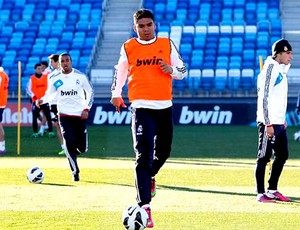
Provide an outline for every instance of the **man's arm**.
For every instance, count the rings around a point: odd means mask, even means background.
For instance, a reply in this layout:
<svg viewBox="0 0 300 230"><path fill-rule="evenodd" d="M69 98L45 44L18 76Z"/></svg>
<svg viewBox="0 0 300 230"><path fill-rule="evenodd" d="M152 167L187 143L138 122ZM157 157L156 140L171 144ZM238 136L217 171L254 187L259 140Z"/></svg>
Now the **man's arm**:
<svg viewBox="0 0 300 230"><path fill-rule="evenodd" d="M122 89L126 82L128 73L128 61L126 53L123 45L121 48L120 55L120 59L119 57L118 63L115 67L115 72L111 89L112 96L110 101L113 106L115 107L118 112L120 112L120 107L126 108L127 107L124 102L122 98Z"/></svg>
<svg viewBox="0 0 300 230"><path fill-rule="evenodd" d="M183 79L186 75L187 74L186 67L177 49L172 40L170 40L171 44L171 66L173 70L171 76L175 79L179 80Z"/></svg>

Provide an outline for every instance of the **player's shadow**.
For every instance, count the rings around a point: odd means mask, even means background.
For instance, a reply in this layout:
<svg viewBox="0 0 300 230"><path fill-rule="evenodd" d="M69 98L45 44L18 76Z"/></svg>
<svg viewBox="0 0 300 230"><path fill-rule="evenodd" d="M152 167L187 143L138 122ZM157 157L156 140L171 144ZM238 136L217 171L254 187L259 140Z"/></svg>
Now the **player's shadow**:
<svg viewBox="0 0 300 230"><path fill-rule="evenodd" d="M42 185L58 186L65 187L74 187L74 185L68 184L53 183L42 183Z"/></svg>
<svg viewBox="0 0 300 230"><path fill-rule="evenodd" d="M185 187L175 186L163 185L159 185L158 188L180 191L193 192L209 193L216 194L221 194L228 195L233 196L231 195L239 196L256 197L256 194L252 193L246 193L222 191L210 190L195 188ZM289 203L299 203L300 205L300 198L298 197L290 197L292 200L292 202L288 202ZM283 202L286 203L288 203L287 202Z"/></svg>

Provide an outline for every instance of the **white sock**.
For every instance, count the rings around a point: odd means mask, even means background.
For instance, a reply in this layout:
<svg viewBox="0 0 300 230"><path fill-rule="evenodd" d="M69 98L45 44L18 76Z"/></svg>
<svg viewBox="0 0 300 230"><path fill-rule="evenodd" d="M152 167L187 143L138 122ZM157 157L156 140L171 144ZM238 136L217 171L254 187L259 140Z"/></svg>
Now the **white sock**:
<svg viewBox="0 0 300 230"><path fill-rule="evenodd" d="M273 194L274 193L278 190L268 190L268 192Z"/></svg>
<svg viewBox="0 0 300 230"><path fill-rule="evenodd" d="M0 141L0 150L3 151L5 150L5 141Z"/></svg>
<svg viewBox="0 0 300 230"><path fill-rule="evenodd" d="M44 133L44 126L40 126L40 130L39 131L40 133Z"/></svg>
<svg viewBox="0 0 300 230"><path fill-rule="evenodd" d="M66 149L65 148L64 144L62 144L61 147L62 150Z"/></svg>

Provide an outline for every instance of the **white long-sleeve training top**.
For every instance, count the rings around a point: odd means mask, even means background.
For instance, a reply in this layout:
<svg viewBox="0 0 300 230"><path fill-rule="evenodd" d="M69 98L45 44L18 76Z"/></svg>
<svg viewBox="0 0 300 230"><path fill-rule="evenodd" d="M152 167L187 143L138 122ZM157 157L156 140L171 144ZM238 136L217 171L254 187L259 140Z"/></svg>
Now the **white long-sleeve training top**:
<svg viewBox="0 0 300 230"><path fill-rule="evenodd" d="M75 116L81 116L83 110L91 108L93 101L93 89L85 74L73 68L72 72L68 74L64 74L60 71L56 74L51 76L49 80L49 86L43 98L42 97L43 103L50 103L54 100L57 100L57 108L59 114Z"/></svg>
<svg viewBox="0 0 300 230"><path fill-rule="evenodd" d="M281 125L285 123L285 118L287 106L288 85L287 78L287 73L290 67L290 64L286 65L280 64L276 61L270 56L266 60L263 69L260 73L257 78L257 90L258 94L257 103L257 122L261 122L266 125L273 124L281 124Z"/></svg>

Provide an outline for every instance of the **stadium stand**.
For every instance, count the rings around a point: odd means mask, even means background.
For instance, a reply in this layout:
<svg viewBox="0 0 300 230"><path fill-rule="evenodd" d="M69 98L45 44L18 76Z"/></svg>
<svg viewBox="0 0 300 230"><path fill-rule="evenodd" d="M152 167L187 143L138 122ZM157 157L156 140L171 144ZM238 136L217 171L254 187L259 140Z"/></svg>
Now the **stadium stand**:
<svg viewBox="0 0 300 230"><path fill-rule="evenodd" d="M270 54L272 44L283 36L280 6L280 0L148 0L141 2L145 8L152 10L155 14L157 25L157 32L159 36L170 37L178 48L189 70L187 79L180 82L174 80L174 92L181 94L187 91L193 91L192 95L201 95L201 92L217 92L217 95L235 92L255 92L256 76L259 70L259 56L265 57ZM93 62L102 62L105 67L109 66L113 69L117 58L113 57L114 63L106 62L101 58L95 57L95 46L99 37L99 31L104 15L103 3L111 0L18 0L14 1L6 0L0 0L0 62L11 77L10 91L16 91L17 73L17 62L22 61L22 82L26 82L33 70L34 63L47 59L49 54L67 51L72 54L75 67L85 72L92 62L91 58L95 58ZM109 35L123 39L118 26L118 34L111 29ZM103 52L104 58L115 49L119 52L119 47L114 47L109 51ZM111 74L112 69L104 73L106 81L110 81L106 74ZM96 78L93 83L102 84L103 80ZM110 47L110 42L102 38L106 45ZM100 79L103 74L96 74Z"/></svg>
<svg viewBox="0 0 300 230"><path fill-rule="evenodd" d="M33 65L41 61L48 61L48 56L53 53L70 52L73 56L73 66L84 72L86 72L97 36L98 31L102 20L102 0L87 0L83 1L69 0L46 0L42 1L36 0L18 0L14 1L6 0L0 0L0 63L9 74L10 78L9 92L17 92L18 64L20 60L22 64L22 89L24 90L29 77L34 71Z"/></svg>
<svg viewBox="0 0 300 230"><path fill-rule="evenodd" d="M165 0L163 1L151 0L144 2L144 6L152 10L154 13L158 22L158 31L164 31L164 37L168 32L171 39L177 39L174 43L178 46L182 56L189 69L189 79L186 87L190 90L203 91L231 92L240 90L248 92L252 90L255 91L255 74L259 69L259 61L258 56L265 57L270 54L271 46L273 42L281 38L282 32L279 7L280 0L264 0L260 1L248 0L230 0L218 1L206 0L202 1L174 0ZM176 25L176 36L174 31ZM198 83L197 79L202 79ZM174 85L176 91L177 84ZM199 74L198 78L195 74ZM179 91L183 90L181 87Z"/></svg>

